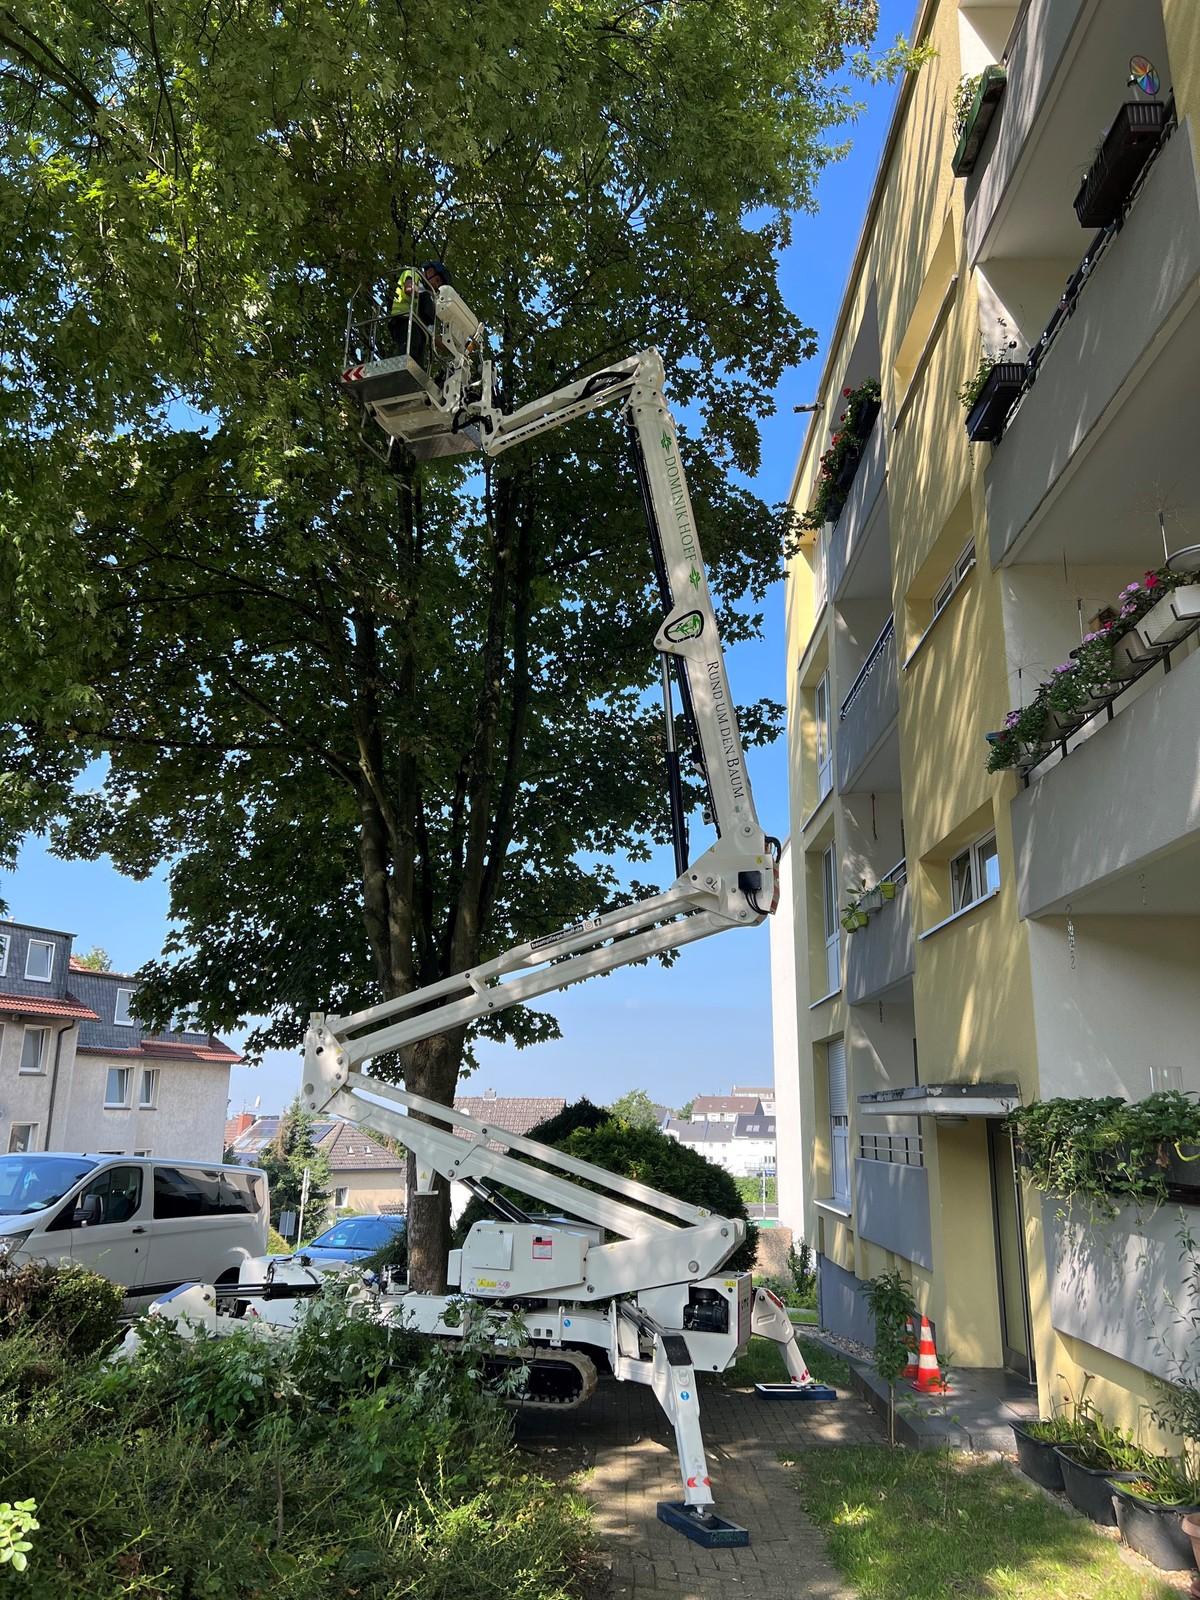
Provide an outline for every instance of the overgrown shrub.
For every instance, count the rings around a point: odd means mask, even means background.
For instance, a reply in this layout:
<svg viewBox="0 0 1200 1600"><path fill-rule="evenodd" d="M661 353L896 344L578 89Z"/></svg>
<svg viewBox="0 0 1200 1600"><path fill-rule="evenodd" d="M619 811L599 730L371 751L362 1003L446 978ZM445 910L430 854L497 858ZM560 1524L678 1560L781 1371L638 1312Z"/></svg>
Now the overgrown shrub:
<svg viewBox="0 0 1200 1600"><path fill-rule="evenodd" d="M757 1255L757 1230L751 1222L734 1176L689 1147L652 1128L635 1127L584 1098L530 1131L528 1137L619 1175L633 1179L722 1216L746 1220L747 1238L725 1265L731 1270L750 1270ZM462 1214L455 1237L461 1243L473 1222L489 1214L485 1204L473 1200ZM529 1205L528 1197L514 1193L518 1204ZM586 1188L592 1186L573 1176L572 1181Z"/></svg>
<svg viewBox="0 0 1200 1600"><path fill-rule="evenodd" d="M225 1338L182 1339L167 1324L142 1324L144 1342L133 1360L114 1366L59 1360L57 1380L30 1407L0 1385L0 1502L36 1502L37 1530L26 1533L28 1569L17 1576L0 1563L0 1591L33 1600L251 1600L325 1600L334 1593L366 1600L500 1600L572 1600L586 1584L591 1560L587 1513L575 1497L523 1470L509 1438L507 1412L479 1381L483 1340L469 1328L461 1344L445 1347L366 1320L332 1290L293 1340L248 1331ZM0 1339L0 1380L10 1343Z"/></svg>
<svg viewBox="0 0 1200 1600"><path fill-rule="evenodd" d="M54 1266L38 1261L16 1265L0 1258L0 1338L35 1327L75 1356L86 1356L112 1343L116 1339L123 1302L122 1287L80 1266Z"/></svg>

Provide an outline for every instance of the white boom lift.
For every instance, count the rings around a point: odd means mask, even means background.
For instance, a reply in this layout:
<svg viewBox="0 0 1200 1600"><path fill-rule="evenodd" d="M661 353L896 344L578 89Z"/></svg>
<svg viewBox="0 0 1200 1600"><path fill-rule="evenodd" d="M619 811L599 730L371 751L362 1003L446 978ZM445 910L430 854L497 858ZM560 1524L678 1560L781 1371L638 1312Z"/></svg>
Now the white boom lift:
<svg viewBox="0 0 1200 1600"><path fill-rule="evenodd" d="M305 1039L302 1099L311 1112L336 1115L394 1137L415 1154L419 1195L433 1194L436 1174L465 1184L497 1214L476 1224L448 1260L446 1296L384 1287L374 1293L377 1313L439 1338L462 1334L455 1303L465 1298L488 1305L497 1320L519 1310L528 1333L526 1405L578 1405L595 1387L591 1350L603 1353L615 1378L649 1384L674 1427L684 1499L659 1513L705 1544L743 1542L746 1534L716 1516L699 1421L696 1372L725 1370L755 1333L780 1345L791 1385L769 1386L797 1398L834 1398L810 1378L782 1303L743 1272L721 1270L745 1238L746 1226L363 1074L369 1059L654 954L733 928L757 925L776 908L778 842L765 836L757 818L675 430L663 395L663 363L654 349L629 357L506 415L496 402L482 326L451 287L442 286L418 345L437 375L413 359L411 326L406 350L381 356L374 345L376 319L347 326L347 341L365 326L370 359L346 365L342 385L392 443L402 439L419 459L479 451L492 457L613 402L622 400L665 612L652 641L661 656L669 791L677 876L666 891L516 947L470 971L347 1016L313 1014ZM249 1263L230 1298L256 1320L287 1324L313 1279L300 1256L284 1264ZM673 666L718 839L690 863L674 725L670 662ZM220 1294L185 1291L164 1310L218 1322ZM529 1214L493 1187L497 1183L531 1198L540 1208Z"/></svg>

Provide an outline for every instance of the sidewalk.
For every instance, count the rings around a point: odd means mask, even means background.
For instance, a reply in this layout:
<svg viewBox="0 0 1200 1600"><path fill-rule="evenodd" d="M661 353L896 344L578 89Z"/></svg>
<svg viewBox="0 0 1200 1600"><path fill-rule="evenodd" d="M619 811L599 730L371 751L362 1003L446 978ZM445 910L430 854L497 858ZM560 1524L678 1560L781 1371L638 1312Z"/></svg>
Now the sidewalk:
<svg viewBox="0 0 1200 1600"><path fill-rule="evenodd" d="M749 1600L853 1600L825 1555L822 1536L802 1513L790 1469L779 1463L780 1452L797 1453L830 1445L877 1442L883 1437L879 1423L862 1401L848 1394L833 1403L763 1402L751 1391L705 1386L701 1397L702 1419L718 1512L750 1529L751 1542L748 1548L707 1551L656 1520L656 1502L682 1498L670 1430L652 1394L642 1386L606 1380L584 1407L561 1415L526 1413L518 1422L518 1439L549 1473L585 1471L584 1490L596 1509L596 1528L612 1562L612 1600L710 1600L737 1595Z"/></svg>

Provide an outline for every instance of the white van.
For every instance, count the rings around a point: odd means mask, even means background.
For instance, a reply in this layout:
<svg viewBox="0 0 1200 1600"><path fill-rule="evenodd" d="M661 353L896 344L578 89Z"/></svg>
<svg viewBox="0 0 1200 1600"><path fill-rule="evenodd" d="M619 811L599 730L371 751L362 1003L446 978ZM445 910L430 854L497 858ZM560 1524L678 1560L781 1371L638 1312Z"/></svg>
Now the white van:
<svg viewBox="0 0 1200 1600"><path fill-rule="evenodd" d="M0 1154L0 1256L17 1263L29 1260L72 1261L121 1284L131 1310L185 1282L236 1282L242 1262L267 1251L269 1212L267 1176L260 1169L164 1158L51 1153Z"/></svg>

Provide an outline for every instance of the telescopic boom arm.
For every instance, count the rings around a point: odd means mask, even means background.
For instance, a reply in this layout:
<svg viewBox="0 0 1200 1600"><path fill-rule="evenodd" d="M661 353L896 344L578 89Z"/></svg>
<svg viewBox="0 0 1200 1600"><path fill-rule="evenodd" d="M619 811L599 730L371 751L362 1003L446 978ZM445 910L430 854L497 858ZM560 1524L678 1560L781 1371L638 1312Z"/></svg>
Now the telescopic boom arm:
<svg viewBox="0 0 1200 1600"><path fill-rule="evenodd" d="M662 659L668 774L677 875L668 890L516 947L473 969L345 1017L314 1014L305 1039L305 1092L314 1110L323 1110L353 1070L369 1059L591 977L734 927L756 925L775 909L777 841L765 837L757 817L675 428L664 397L662 359L654 349L625 359L505 415L495 403L491 363L479 360L481 327L452 288L443 287L438 294L438 338L450 357L449 371L437 391L407 357L347 369L342 383L388 434L405 440L420 455L443 455L473 446L490 457L552 431L602 406L621 400L651 539L664 612L652 642ZM671 664L705 784L718 840L689 864L671 691Z"/></svg>

